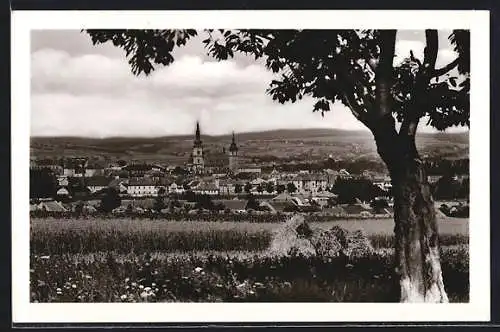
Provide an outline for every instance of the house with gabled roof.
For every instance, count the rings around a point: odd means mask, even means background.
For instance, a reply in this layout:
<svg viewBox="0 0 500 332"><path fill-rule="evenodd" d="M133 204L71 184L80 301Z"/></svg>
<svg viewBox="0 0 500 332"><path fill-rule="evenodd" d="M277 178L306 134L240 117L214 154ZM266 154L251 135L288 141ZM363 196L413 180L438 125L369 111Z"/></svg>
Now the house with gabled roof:
<svg viewBox="0 0 500 332"><path fill-rule="evenodd" d="M232 211L230 212L239 213L244 213L246 210L247 202L249 201L245 200L238 199L235 199L231 200L218 200L214 201L214 204L221 203L224 207L226 209Z"/></svg>
<svg viewBox="0 0 500 332"><path fill-rule="evenodd" d="M273 198L272 197L272 201L277 202L293 201L294 199L294 197L287 193L284 192L279 194Z"/></svg>
<svg viewBox="0 0 500 332"><path fill-rule="evenodd" d="M104 176L93 176L85 179L85 183L86 187L90 190L91 193L95 193L101 191L106 188L107 188L109 184L112 180Z"/></svg>
<svg viewBox="0 0 500 332"><path fill-rule="evenodd" d="M348 205L343 205L341 206L349 217L355 217L362 218L373 217L373 212L372 208L363 204L346 204Z"/></svg>
<svg viewBox="0 0 500 332"><path fill-rule="evenodd" d="M123 179L117 178L115 178L110 181L108 185L109 188L113 188L121 194L126 194L128 190L127 187L127 181Z"/></svg>
<svg viewBox="0 0 500 332"><path fill-rule="evenodd" d="M191 188L193 192L197 194L214 195L218 195L220 194L219 189L216 185L215 183L211 182L200 181L196 187L192 188Z"/></svg>
<svg viewBox="0 0 500 332"><path fill-rule="evenodd" d="M43 201L39 203L37 207L39 211L40 210L50 212L66 212L67 210L63 205L61 202L55 201Z"/></svg>

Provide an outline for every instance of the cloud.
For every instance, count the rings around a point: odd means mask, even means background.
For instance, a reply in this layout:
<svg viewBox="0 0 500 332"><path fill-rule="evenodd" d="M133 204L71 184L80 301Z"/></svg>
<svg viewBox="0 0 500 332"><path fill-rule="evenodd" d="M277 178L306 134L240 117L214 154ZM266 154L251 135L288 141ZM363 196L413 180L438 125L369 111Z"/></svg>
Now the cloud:
<svg viewBox="0 0 500 332"><path fill-rule="evenodd" d="M63 92L75 95L110 95L119 96L131 94L153 96L157 98L184 98L190 95L214 97L230 96L252 92L264 92L273 75L260 65L239 66L234 61L216 62L204 62L200 56L183 56L168 67L161 67L156 70L147 78L143 75L138 77L132 75L128 63L118 58L111 58L101 55L89 54L73 57L66 52L50 49L43 49L32 53L32 88L34 93L55 92Z"/></svg>
<svg viewBox="0 0 500 332"><path fill-rule="evenodd" d="M215 62L205 62L201 56L183 55L170 66L159 68L148 77L132 75L127 63L121 59L95 54L71 55L65 51L50 49L39 49L32 54L32 135L77 135L102 137L123 135L148 136L183 134L192 131L194 122L198 119L203 123L205 133L220 134L236 131L264 130L277 128L332 127L351 129L363 128L342 105L338 105L324 119L317 113L312 113L313 100L309 97L295 104L280 105L264 93L273 75L259 64L241 65L235 61Z"/></svg>
<svg viewBox="0 0 500 332"><path fill-rule="evenodd" d="M125 58L107 48L94 47L85 37L78 33L68 45L63 41L72 34L54 34L55 39L42 34L31 54L31 70L32 106L31 135L75 135L104 137L122 135L153 136L191 133L196 120L200 120L205 133L212 134L281 128L307 128L314 127L352 129L365 129L344 106L337 104L323 117L317 113L312 113L313 100L308 97L294 104L281 105L273 101L265 92L273 76L262 64L243 57L224 62L208 61L201 47L192 47L176 53L175 62L167 67L160 67L148 77L133 75ZM396 47L398 55L406 56L412 48L419 57L423 52L423 42L412 40L398 40ZM454 59L454 53L449 48L439 51L438 61L446 62Z"/></svg>

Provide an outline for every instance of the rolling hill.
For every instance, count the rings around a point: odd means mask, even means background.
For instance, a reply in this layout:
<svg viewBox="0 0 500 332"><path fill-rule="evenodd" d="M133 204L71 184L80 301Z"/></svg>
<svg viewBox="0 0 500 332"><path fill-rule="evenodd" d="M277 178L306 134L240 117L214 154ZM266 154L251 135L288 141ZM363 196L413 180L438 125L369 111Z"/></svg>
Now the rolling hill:
<svg viewBox="0 0 500 332"><path fill-rule="evenodd" d="M371 133L363 131L350 131L335 129L282 129L268 131L239 133L236 137L240 151L240 155L248 159L256 158L287 159L291 157L306 159L313 159L324 158L330 155L339 159L378 158L374 142ZM133 160L166 162L176 164L181 164L187 160L191 151L193 135L183 135L181 136L147 137L118 137L102 138L74 137L31 137L31 155L39 157L84 156L95 156ZM417 137L417 144L422 155L451 158L467 158L469 151L469 142L468 133L420 133ZM230 143L232 138L228 135L218 136L201 135L207 153L220 154Z"/></svg>

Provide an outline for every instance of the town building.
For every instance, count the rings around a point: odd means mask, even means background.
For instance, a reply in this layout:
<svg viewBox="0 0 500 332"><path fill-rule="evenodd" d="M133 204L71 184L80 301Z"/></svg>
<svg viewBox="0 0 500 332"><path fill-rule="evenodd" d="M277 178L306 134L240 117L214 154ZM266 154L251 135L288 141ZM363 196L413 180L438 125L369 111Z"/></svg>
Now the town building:
<svg viewBox="0 0 500 332"><path fill-rule="evenodd" d="M84 158L72 158L64 161L63 171L63 175L69 177L83 177L85 174L85 170L87 166L87 160Z"/></svg>
<svg viewBox="0 0 500 332"><path fill-rule="evenodd" d="M157 196L157 185L152 179L148 178L131 178L128 185L127 189L127 193L132 197L140 197Z"/></svg>
<svg viewBox="0 0 500 332"><path fill-rule="evenodd" d="M299 174L294 178L293 178L292 182L295 186L299 192L315 192L322 191L326 190L328 183L328 179L326 175L322 174Z"/></svg>
<svg viewBox="0 0 500 332"><path fill-rule="evenodd" d="M199 122L196 123L196 127L195 138L192 153L192 161L194 173L201 174L204 172L204 160L203 145L202 145L200 129Z"/></svg>
<svg viewBox="0 0 500 332"><path fill-rule="evenodd" d="M106 188L107 188L111 181L109 178L102 176L95 176L87 178L84 182L86 186L89 190L91 193L95 193L101 191Z"/></svg>
<svg viewBox="0 0 500 332"><path fill-rule="evenodd" d="M86 177L100 176L104 174L104 166L101 165L95 162L91 163L89 163L85 168L85 173L84 173Z"/></svg>
<svg viewBox="0 0 500 332"><path fill-rule="evenodd" d="M238 165L238 148L235 141L235 136L233 131L232 137L232 141L229 148L229 169L233 172L237 169Z"/></svg>

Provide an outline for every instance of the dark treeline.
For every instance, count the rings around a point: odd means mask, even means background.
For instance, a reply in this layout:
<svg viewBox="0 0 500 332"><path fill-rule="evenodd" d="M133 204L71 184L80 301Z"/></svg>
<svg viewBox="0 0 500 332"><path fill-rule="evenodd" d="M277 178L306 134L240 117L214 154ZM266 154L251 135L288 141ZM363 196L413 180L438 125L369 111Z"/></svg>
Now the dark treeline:
<svg viewBox="0 0 500 332"><path fill-rule="evenodd" d="M263 171L270 171L275 167L284 172L295 172L303 170L314 172L319 172L325 169L344 169L353 174L361 174L367 170L374 172L383 174L387 172L385 165L379 160L373 160L361 158L353 161L347 160L339 160L329 159L321 161L309 162L288 163L278 164L275 166L269 166L263 167ZM469 174L469 158L453 160L445 159L429 159L424 161L427 169L428 175L440 175L442 176L450 174Z"/></svg>
<svg viewBox="0 0 500 332"><path fill-rule="evenodd" d="M158 213L153 211L117 213L91 212L78 213L70 211L61 212L36 210L30 212L30 217L42 219L48 218L55 219L71 219L93 220L97 219L101 220L122 218L139 219L147 219L163 221L176 221L180 222L184 221L193 222L239 222L262 223L282 223L290 219L290 214L281 213L279 214L255 214L249 213L245 214L223 213L203 213L191 214L180 212L170 213L172 212ZM303 214L307 222L327 222L337 220L359 220L364 218L353 216L335 216L316 214ZM384 217L368 218L371 219L385 219Z"/></svg>

